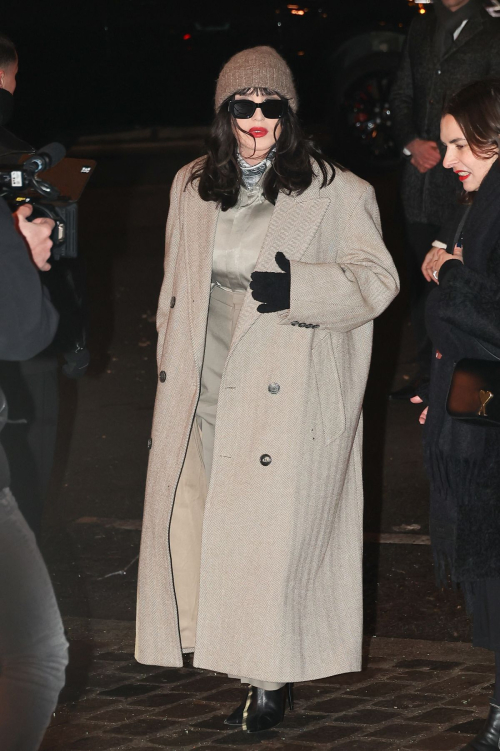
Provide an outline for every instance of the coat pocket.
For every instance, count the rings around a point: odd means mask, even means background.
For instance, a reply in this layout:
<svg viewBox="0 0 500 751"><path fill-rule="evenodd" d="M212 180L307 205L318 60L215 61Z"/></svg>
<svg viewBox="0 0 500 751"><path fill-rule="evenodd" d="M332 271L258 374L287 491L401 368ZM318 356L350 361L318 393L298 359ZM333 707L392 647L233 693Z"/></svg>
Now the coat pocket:
<svg viewBox="0 0 500 751"><path fill-rule="evenodd" d="M336 440L345 430L346 425L344 405L342 395L339 376L332 345L331 337L328 333L312 350L313 362L320 406L322 423L325 443L328 444Z"/></svg>

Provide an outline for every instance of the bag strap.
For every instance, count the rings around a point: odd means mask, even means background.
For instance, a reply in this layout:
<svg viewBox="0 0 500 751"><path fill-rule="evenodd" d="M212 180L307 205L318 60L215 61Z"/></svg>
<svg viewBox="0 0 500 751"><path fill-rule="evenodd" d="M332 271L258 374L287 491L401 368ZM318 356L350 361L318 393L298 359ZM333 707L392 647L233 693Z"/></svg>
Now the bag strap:
<svg viewBox="0 0 500 751"><path fill-rule="evenodd" d="M458 225L454 236L453 243L453 248L451 252L453 252L453 250L458 241L462 239L463 231L464 226L469 213L472 207L470 204L465 210Z"/></svg>

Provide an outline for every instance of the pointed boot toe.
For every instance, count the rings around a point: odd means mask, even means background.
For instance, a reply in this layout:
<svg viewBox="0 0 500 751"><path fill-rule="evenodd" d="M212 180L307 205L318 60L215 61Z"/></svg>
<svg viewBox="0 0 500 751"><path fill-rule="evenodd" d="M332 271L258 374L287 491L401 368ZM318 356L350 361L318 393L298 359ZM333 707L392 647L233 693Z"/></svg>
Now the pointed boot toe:
<svg viewBox="0 0 500 751"><path fill-rule="evenodd" d="M243 721L243 714L247 699L244 700L224 721L225 724L229 726L241 726Z"/></svg>
<svg viewBox="0 0 500 751"><path fill-rule="evenodd" d="M498 751L500 747L500 707L495 705L491 704L489 714L485 724L481 732L460 751Z"/></svg>
<svg viewBox="0 0 500 751"><path fill-rule="evenodd" d="M293 709L293 705L291 684L287 684L281 688L273 691L265 690L254 686L250 686L243 712L242 729L248 733L253 733L271 729L283 721L285 712L286 697L288 697L290 709Z"/></svg>

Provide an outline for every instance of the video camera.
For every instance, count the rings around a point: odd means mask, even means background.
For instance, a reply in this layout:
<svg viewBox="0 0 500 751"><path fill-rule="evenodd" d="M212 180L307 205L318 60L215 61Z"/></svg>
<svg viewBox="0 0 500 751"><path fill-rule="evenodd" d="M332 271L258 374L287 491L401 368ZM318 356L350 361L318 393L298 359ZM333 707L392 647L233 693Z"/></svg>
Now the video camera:
<svg viewBox="0 0 500 751"><path fill-rule="evenodd" d="M48 217L54 220L55 226L51 235L53 259L76 258L78 253L78 243L77 222L78 216L77 201L95 167L94 160L64 159L66 151L62 144L55 142L44 147L35 153L21 157L20 163L0 165L0 196L6 199L13 211L26 203L33 204L33 212L30 219L38 217Z"/></svg>

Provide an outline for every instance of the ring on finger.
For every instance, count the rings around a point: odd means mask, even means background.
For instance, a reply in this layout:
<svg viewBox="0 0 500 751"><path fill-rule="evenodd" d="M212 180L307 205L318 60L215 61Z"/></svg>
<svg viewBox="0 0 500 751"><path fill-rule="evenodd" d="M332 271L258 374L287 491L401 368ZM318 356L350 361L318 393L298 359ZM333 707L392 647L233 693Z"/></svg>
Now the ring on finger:
<svg viewBox="0 0 500 751"><path fill-rule="evenodd" d="M432 275L437 282L438 279L438 272L437 270L433 270Z"/></svg>

